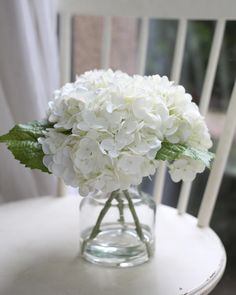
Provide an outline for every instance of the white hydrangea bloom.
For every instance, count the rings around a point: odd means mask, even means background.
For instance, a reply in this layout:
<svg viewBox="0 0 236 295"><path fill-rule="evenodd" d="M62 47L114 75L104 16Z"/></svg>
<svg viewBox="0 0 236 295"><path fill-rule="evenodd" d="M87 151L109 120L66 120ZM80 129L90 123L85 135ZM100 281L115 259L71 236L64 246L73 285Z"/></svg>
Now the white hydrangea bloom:
<svg viewBox="0 0 236 295"><path fill-rule="evenodd" d="M81 194L86 195L90 192L98 190L109 192L119 189L125 189L134 184L139 184L144 176L153 175L159 163L154 159L164 140L173 143L180 143L206 151L211 145L209 133L203 118L200 114L197 106L192 102L192 98L182 86L177 86L166 77L160 77L159 75L142 77L138 75L132 77L119 71L113 72L112 70L104 71L95 70L87 72L76 79L75 83L69 83L54 93L54 99L49 103L48 120L54 124L54 128L50 129L46 132L45 138L39 138L45 154L44 163L52 173L64 179L67 184L79 188ZM184 180L191 181L197 172L202 172L205 167L201 162L185 158L169 163L170 175L174 181Z"/></svg>
<svg viewBox="0 0 236 295"><path fill-rule="evenodd" d="M203 172L205 168L204 164L200 161L192 159L186 157L182 157L184 158L176 160L174 162L168 165L169 169L169 172L173 181L175 182L179 182L180 180L187 181L191 181L195 178L196 174L197 173L201 173Z"/></svg>

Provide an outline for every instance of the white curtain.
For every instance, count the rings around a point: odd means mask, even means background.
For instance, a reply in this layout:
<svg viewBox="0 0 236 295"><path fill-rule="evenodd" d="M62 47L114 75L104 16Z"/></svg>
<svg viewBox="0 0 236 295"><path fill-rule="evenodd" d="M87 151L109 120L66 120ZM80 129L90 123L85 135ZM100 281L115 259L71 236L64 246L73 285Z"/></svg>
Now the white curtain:
<svg viewBox="0 0 236 295"><path fill-rule="evenodd" d="M21 123L45 117L46 110L48 101L52 95L53 90L57 88L59 79L57 46L55 21L56 17L52 1L46 0L1 0L0 3L0 134L6 133L16 123ZM41 195L55 194L56 188L56 179L53 177L34 170L29 170L17 162L2 143L0 146L0 202L4 202L26 198L35 197Z"/></svg>

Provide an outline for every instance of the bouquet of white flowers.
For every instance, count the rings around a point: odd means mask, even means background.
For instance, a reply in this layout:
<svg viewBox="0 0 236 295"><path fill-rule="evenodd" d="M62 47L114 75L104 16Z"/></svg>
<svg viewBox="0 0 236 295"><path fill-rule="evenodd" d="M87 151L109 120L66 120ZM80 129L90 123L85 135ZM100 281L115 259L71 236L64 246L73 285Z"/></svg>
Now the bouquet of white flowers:
<svg viewBox="0 0 236 295"><path fill-rule="evenodd" d="M192 181L197 173L202 172L206 166L209 166L213 155L207 151L212 144L208 130L196 104L192 102L192 96L186 93L184 88L169 81L167 77L153 76L142 76L136 75L132 77L120 71L111 71L96 70L87 72L77 78L74 83L68 83L59 90L55 91L53 100L49 102L49 108L46 121L35 121L24 125L20 124L15 126L9 133L0 137L0 142L5 142L18 160L30 168L38 168L45 172L49 172L63 179L67 185L78 187L81 195L85 195L96 190L111 192L118 189L124 190L133 184L139 184L144 176L153 175L160 162L166 159L172 181Z"/></svg>
<svg viewBox="0 0 236 295"><path fill-rule="evenodd" d="M137 185L141 183L143 177L153 175L158 167L160 161L166 161L169 172L173 181L192 181L197 173L201 172L209 166L214 155L208 151L212 144L206 124L190 94L186 93L184 87L176 85L166 77L154 76L142 76L136 75L132 77L120 71L111 71L96 70L87 72L77 78L74 83L68 83L59 90L55 91L53 100L49 102L49 107L46 120L17 125L7 134L0 136L0 142L5 142L16 158L27 167L51 173L63 179L66 184L74 187L78 187L80 195L85 196L91 193L100 191L106 194L117 191L126 191L132 185ZM100 230L97 225L97 232L93 233L94 238Z"/></svg>

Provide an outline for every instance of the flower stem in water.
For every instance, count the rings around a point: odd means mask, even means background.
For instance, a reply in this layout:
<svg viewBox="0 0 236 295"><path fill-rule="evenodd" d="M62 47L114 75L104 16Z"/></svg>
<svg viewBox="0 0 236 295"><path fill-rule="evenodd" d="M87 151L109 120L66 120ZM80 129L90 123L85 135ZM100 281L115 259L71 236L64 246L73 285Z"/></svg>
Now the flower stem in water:
<svg viewBox="0 0 236 295"><path fill-rule="evenodd" d="M115 192L112 192L110 197L109 197L99 215L95 225L93 228L91 233L88 239L84 240L82 245L81 252L82 253L84 252L85 246L87 242L95 238L100 232L100 227L103 219L111 206L113 199L115 199L117 195L118 191L113 191Z"/></svg>
<svg viewBox="0 0 236 295"><path fill-rule="evenodd" d="M129 194L128 190L125 190L123 191L126 198L127 199L129 208L134 220L135 225L137 234L142 242L145 244L148 256L149 257L151 256L151 252L148 244L143 233L142 227L141 225L135 209L132 199Z"/></svg>
<svg viewBox="0 0 236 295"><path fill-rule="evenodd" d="M117 206L119 211L119 217L118 221L124 226L125 222L124 215L124 204L123 200L119 194L116 197L117 202L118 202Z"/></svg>

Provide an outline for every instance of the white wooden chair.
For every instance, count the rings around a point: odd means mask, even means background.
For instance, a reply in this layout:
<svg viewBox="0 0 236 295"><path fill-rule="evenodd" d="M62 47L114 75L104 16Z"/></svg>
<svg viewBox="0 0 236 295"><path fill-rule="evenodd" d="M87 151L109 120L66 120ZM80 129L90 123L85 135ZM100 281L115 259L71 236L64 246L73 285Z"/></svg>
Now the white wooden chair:
<svg viewBox="0 0 236 295"><path fill-rule="evenodd" d="M224 271L226 262L226 254L221 242L209 225L232 141L236 124L236 84L235 84L228 110L224 129L218 145L216 156L208 181L197 219L186 213L192 183L183 183L176 210L160 204L163 190L165 174L165 164L160 168L156 179L154 193L158 205L157 214L157 246L155 259L150 263L136 268L123 270L105 269L87 266L80 266L82 273L78 279L81 284L77 294L147 294L151 295L158 294L163 295L188 294L209 294L220 279ZM72 15L98 15L104 17L103 44L101 68L109 68L109 63L112 26L111 20L112 16L129 16L141 19L141 29L139 45L138 73L144 75L149 31L149 18L178 19L178 28L172 69L170 79L179 83L184 52L188 20L216 20L216 25L200 101L200 110L204 117L207 113L212 91L219 55L223 38L226 21L236 19L236 5L235 0L197 0L115 0L57 0L60 17L60 53L62 84L70 80L71 66L71 30L70 21ZM75 294L71 285L71 294Z"/></svg>

